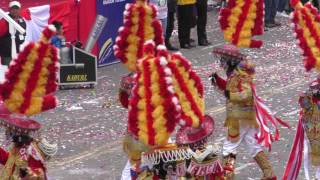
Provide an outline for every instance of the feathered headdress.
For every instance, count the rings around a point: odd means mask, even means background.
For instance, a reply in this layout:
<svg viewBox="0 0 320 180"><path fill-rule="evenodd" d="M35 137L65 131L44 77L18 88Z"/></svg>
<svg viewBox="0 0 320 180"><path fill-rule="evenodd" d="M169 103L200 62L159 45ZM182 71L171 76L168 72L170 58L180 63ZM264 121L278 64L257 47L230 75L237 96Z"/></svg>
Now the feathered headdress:
<svg viewBox="0 0 320 180"><path fill-rule="evenodd" d="M320 17L318 14L318 10L309 2L304 5L298 0L291 0L291 5L294 9L292 16L293 26L298 44L302 50L304 58L304 66L307 71L311 70L312 68L316 68L319 72L320 68Z"/></svg>
<svg viewBox="0 0 320 180"><path fill-rule="evenodd" d="M156 19L156 14L157 12L155 6L150 4L145 0L138 0L133 4L127 4L125 8L124 15L124 25L119 28L119 35L116 39L116 43L114 47L115 56L131 71L136 71L137 60L143 57L143 46L145 42L149 40L153 40L157 46L164 43L161 25L160 21Z"/></svg>
<svg viewBox="0 0 320 180"><path fill-rule="evenodd" d="M52 93L56 92L57 86L56 79L58 60L57 49L50 44L50 40L56 31L53 25L49 25L42 33L40 41L36 43L30 43L20 52L18 56L10 65L8 71L5 76L5 81L0 86L0 93L5 106L12 113L25 115L29 116L37 114L56 107L57 103L56 97Z"/></svg>
<svg viewBox="0 0 320 180"><path fill-rule="evenodd" d="M259 48L262 46L263 42L259 40L253 40L252 37L256 35L262 35L264 32L264 19L263 21L264 13L264 0L229 0L226 8L222 8L220 12L219 23L220 21L220 26L224 34L224 39L229 42L238 47L242 47Z"/></svg>
<svg viewBox="0 0 320 180"><path fill-rule="evenodd" d="M150 50L148 53L148 57L140 60L137 68L136 82L137 82L132 91L132 97L129 106L128 131L137 139L147 145L152 146L161 146L167 144L169 138L172 132L173 132L180 117L180 108L179 102L175 94L174 88L172 84L172 73L168 66L168 59L160 54L152 57L154 46L153 42L148 42L145 47L145 50Z"/></svg>
<svg viewBox="0 0 320 180"><path fill-rule="evenodd" d="M157 51L155 54L155 46L153 42L147 42L144 47L144 51L145 57L139 60L137 74L135 78L136 82L132 92L132 96L129 107L128 131L137 139L148 145L155 146L161 146L167 144L167 141L173 131L178 124L182 126L191 126L196 128L200 126L204 118L204 109L203 86L200 78L192 69L190 63L179 54L170 55L167 51L165 47L161 45L157 47Z"/></svg>
<svg viewBox="0 0 320 180"><path fill-rule="evenodd" d="M0 103L0 123L8 129L18 134L29 134L29 132L34 132L41 128L41 124L35 120L24 117L34 115L53 108L58 104L56 98L53 94L56 90L57 87L56 78L58 59L57 49L50 44L50 40L57 30L51 25L43 30L40 41L36 43L30 43L20 52L17 58L12 61L5 76L5 81L0 86L0 94L3 102Z"/></svg>
<svg viewBox="0 0 320 180"><path fill-rule="evenodd" d="M186 126L191 126L196 128L200 126L204 118L204 114L205 106L203 94L204 92L204 88L200 78L192 68L189 61L179 54L173 54L170 58L168 65L172 72L173 84L175 91L180 103L182 108L182 112L181 117L184 121Z"/></svg>

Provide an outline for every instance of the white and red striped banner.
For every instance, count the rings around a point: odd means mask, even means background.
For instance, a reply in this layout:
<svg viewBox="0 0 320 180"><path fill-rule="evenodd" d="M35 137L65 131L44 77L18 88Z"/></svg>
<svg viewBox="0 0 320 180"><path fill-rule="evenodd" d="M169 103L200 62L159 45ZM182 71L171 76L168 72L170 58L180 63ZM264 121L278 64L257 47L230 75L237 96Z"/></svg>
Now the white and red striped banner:
<svg viewBox="0 0 320 180"><path fill-rule="evenodd" d="M49 24L56 20L62 22L64 30L66 31L68 29L69 25L69 19L68 15L71 13L70 4L69 2L63 2L61 3L57 3L53 4L34 7L29 8L23 11L22 15L26 21L27 26L26 35L26 41L37 41L40 37L40 35L44 28Z"/></svg>

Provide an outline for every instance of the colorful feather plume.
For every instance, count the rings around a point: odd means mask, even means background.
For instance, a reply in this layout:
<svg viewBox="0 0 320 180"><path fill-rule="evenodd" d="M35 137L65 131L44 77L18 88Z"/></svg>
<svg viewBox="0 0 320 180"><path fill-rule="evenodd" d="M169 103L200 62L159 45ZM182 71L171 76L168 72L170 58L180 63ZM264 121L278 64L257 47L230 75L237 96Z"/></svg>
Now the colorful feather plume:
<svg viewBox="0 0 320 180"><path fill-rule="evenodd" d="M0 92L5 105L11 113L23 114L30 116L56 107L57 101L55 97L52 93L56 91L57 87L56 78L58 59L57 49L50 44L50 40L56 31L54 26L50 25L42 32L42 36L40 41L36 43L30 43L20 52L17 58L10 64L9 69L5 76L5 82L0 85Z"/></svg>
<svg viewBox="0 0 320 180"><path fill-rule="evenodd" d="M252 39L253 36L258 35L262 35L264 32L264 0L229 0L226 8L221 8L219 20L220 26L224 34L224 39L229 42L238 47L242 47L259 48L262 46L263 42L260 40L256 40Z"/></svg>
<svg viewBox="0 0 320 180"><path fill-rule="evenodd" d="M180 106L173 87L171 77L172 73L168 66L167 58L159 54L158 57L152 56L152 49L154 49L154 43L146 43L151 48L144 48L149 50L149 57L139 60L136 79L136 84L133 89L132 93L132 97L129 104L128 131L137 139L147 145L152 146L161 146L167 144L169 138L180 118Z"/></svg>
<svg viewBox="0 0 320 180"><path fill-rule="evenodd" d="M319 72L320 68L320 17L318 14L318 10L309 2L304 5L298 0L291 0L291 5L294 9L292 16L293 26L298 44L303 52L304 60L304 66L307 71L309 71L313 68L316 68Z"/></svg>
<svg viewBox="0 0 320 180"><path fill-rule="evenodd" d="M157 45L164 43L161 25L160 21L156 19L156 12L157 14L156 7L146 2L148 0L138 0L133 4L127 4L124 13L124 25L119 28L119 35L116 39L116 43L114 47L115 56L131 71L136 71L137 60L143 57L143 46L145 42L149 40L153 40Z"/></svg>
<svg viewBox="0 0 320 180"><path fill-rule="evenodd" d="M181 119L183 119L185 123L185 126L191 126L197 128L202 123L204 116L204 96L203 98L204 89L203 85L199 76L192 69L190 62L179 54L173 54L170 59L168 65L172 72L173 85L177 96L181 105L182 109Z"/></svg>

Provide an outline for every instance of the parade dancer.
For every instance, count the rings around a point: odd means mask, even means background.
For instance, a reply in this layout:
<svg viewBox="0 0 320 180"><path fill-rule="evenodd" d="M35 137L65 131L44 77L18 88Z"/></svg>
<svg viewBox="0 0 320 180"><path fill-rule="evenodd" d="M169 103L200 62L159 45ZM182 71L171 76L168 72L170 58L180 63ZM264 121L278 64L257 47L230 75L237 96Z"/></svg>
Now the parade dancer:
<svg viewBox="0 0 320 180"><path fill-rule="evenodd" d="M189 127L180 129L176 135L176 144L180 147L188 147L188 152L192 158L188 160L181 162L177 162L175 169L176 169L176 176L182 177L186 177L190 176L198 180L204 180L206 179L211 180L215 180L224 179L223 174L223 168L218 157L218 150L217 146L208 143L208 139L212 134L214 130L214 120L210 116L206 115L205 119L200 128L195 128Z"/></svg>
<svg viewBox="0 0 320 180"><path fill-rule="evenodd" d="M289 157L286 168L283 178L285 180L296 180L300 170L300 168L303 160L304 162L304 166L305 178L308 180L310 179L309 170L310 172L310 164L316 167L316 179L320 179L320 153L319 134L320 112L319 108L320 100L320 77L319 77L311 83L308 90L300 96L299 100L299 104L301 108L298 124L293 146L291 151Z"/></svg>
<svg viewBox="0 0 320 180"><path fill-rule="evenodd" d="M8 180L18 180L22 179L35 180L47 180L47 172L46 161L56 154L57 150L57 145L48 143L45 139L40 138L37 131L41 128L41 124L35 121L34 120L16 117L12 117L8 114L3 114L4 111L2 106L1 112L0 119L3 126L7 128L6 132L8 140L13 141L8 150L8 151L0 147L0 163L4 166L0 173L1 179Z"/></svg>
<svg viewBox="0 0 320 180"><path fill-rule="evenodd" d="M253 81L253 77L255 73L254 64L248 60L244 54L240 53L239 49L232 45L226 45L223 47L216 47L212 52L220 58L220 63L226 72L227 80L222 79L216 72L211 76L213 85L219 89L223 93L226 98L226 107L227 115L225 125L227 127L228 135L223 145L223 156L225 175L227 179L234 179L234 167L238 148L240 144L244 143L249 151L251 157L253 157L263 172L263 180L271 180L276 179L273 169L266 155L263 150L263 145L270 148L273 140L278 140L279 134L276 123L277 121L285 125L281 120L271 115L269 109L265 106L260 98L256 95L255 88ZM270 121L275 130L275 135L273 136L268 128L267 121Z"/></svg>
<svg viewBox="0 0 320 180"><path fill-rule="evenodd" d="M300 96L299 103L300 107L301 107L297 129L293 145L289 157L283 177L283 180L297 180L302 162L304 160L304 165L305 179L309 180L310 178L309 171L311 159L311 164L317 168L316 179L320 179L320 164L319 127L320 81L319 74L318 78L311 83L308 90ZM291 0L290 4L294 9L292 16L293 28L295 32L295 36L297 40L297 44L303 57L303 64L307 72L313 69L320 71L320 58L319 51L320 49L318 28L319 26L319 13L316 7L315 7L309 2L304 4L304 6L300 0Z"/></svg>
<svg viewBox="0 0 320 180"><path fill-rule="evenodd" d="M149 177L156 179L161 178L156 167L145 165L141 162L141 155L145 153L167 147L172 133L180 126L191 126L195 128L200 127L204 119L204 89L200 78L192 69L190 62L184 58L179 54L169 54L165 47L160 22L156 18L156 8L145 0L140 0L132 4L128 4L124 13L124 26L119 28L119 35L116 39L116 45L114 46L115 54L128 69L132 74L122 79L121 87L119 93L119 97L121 104L129 109L128 118L128 130L123 142L123 146L129 160L122 174L122 179L143 179ZM133 31L138 27L139 31Z"/></svg>
<svg viewBox="0 0 320 180"><path fill-rule="evenodd" d="M12 139L12 145L6 150L0 147L0 163L4 165L0 172L0 179L7 180L19 180L26 179L31 180L35 179L40 180L47 180L47 175L46 160L55 154L58 146L49 144L46 140L41 138L37 132L41 128L41 124L30 117L31 116L56 107L58 102L53 94L57 88L56 76L58 69L58 60L57 49L50 44L50 40L57 30L51 25L44 29L40 41L36 43L30 43L21 51L16 59L10 65L4 81L0 86L0 93L2 100L0 107L0 120L2 126L6 128L6 132L7 138Z"/></svg>

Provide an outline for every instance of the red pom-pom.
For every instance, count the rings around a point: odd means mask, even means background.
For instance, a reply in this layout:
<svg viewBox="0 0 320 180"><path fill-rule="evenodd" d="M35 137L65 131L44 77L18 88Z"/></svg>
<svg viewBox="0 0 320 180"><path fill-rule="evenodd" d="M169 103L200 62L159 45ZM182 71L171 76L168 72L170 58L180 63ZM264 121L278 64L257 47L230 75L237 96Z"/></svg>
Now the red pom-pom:
<svg viewBox="0 0 320 180"><path fill-rule="evenodd" d="M294 7L301 1L299 0L290 0L290 3L292 7Z"/></svg>
<svg viewBox="0 0 320 180"><path fill-rule="evenodd" d="M315 64L314 60L311 59L313 58L306 58L305 60L304 58L303 64L304 62L304 66L306 70L306 71L310 71L314 66Z"/></svg>
<svg viewBox="0 0 320 180"><path fill-rule="evenodd" d="M263 45L263 41L257 40L251 40L250 47L251 48L259 48Z"/></svg>
<svg viewBox="0 0 320 180"><path fill-rule="evenodd" d="M43 111L44 111L55 108L57 106L58 102L58 101L55 96L50 95L46 95L48 96L43 97L42 110Z"/></svg>
<svg viewBox="0 0 320 180"><path fill-rule="evenodd" d="M155 45L154 41L150 40L151 41L147 41L143 46L143 50L144 54L154 54L155 49Z"/></svg>

